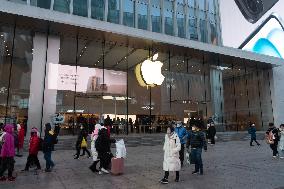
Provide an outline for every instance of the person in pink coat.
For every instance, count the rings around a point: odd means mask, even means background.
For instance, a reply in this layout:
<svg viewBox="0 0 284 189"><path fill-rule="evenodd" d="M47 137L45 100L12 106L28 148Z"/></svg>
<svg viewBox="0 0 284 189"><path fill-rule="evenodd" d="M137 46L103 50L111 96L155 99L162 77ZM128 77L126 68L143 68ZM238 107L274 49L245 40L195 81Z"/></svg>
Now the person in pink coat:
<svg viewBox="0 0 284 189"><path fill-rule="evenodd" d="M3 143L1 151L1 156L2 160L0 170L0 181L5 181L6 179L5 175L4 177L4 173L8 168L8 180L10 181L14 181L15 179L12 174L14 169L14 162L15 164L14 158L15 154L14 137L13 135L14 127L12 124L7 124L4 128L4 129L6 133L4 137L3 138L4 143Z"/></svg>

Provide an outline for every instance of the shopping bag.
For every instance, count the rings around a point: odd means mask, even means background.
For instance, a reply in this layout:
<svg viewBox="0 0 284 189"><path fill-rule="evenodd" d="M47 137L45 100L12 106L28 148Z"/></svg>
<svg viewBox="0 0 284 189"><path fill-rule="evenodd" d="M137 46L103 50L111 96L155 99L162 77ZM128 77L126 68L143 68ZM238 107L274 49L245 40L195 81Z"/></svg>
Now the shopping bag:
<svg viewBox="0 0 284 189"><path fill-rule="evenodd" d="M191 159L191 154L190 150L187 150L186 155L186 162L188 165L192 164Z"/></svg>
<svg viewBox="0 0 284 189"><path fill-rule="evenodd" d="M116 141L116 158L126 158L126 149L125 144L123 139Z"/></svg>
<svg viewBox="0 0 284 189"><path fill-rule="evenodd" d="M86 148L87 147L87 143L85 139L84 137L81 143L81 148Z"/></svg>

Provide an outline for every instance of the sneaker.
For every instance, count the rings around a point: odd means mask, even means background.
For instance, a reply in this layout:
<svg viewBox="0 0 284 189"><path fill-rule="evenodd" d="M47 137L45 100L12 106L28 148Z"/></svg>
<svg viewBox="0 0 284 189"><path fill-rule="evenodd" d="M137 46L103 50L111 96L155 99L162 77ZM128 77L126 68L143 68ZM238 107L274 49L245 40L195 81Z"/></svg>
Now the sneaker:
<svg viewBox="0 0 284 189"><path fill-rule="evenodd" d="M193 171L192 174L198 174L200 172L198 171Z"/></svg>
<svg viewBox="0 0 284 189"><path fill-rule="evenodd" d="M104 173L109 174L109 171L103 168L101 168L101 171Z"/></svg>
<svg viewBox="0 0 284 189"><path fill-rule="evenodd" d="M168 179L164 178L159 181L163 184L168 184Z"/></svg>
<svg viewBox="0 0 284 189"><path fill-rule="evenodd" d="M100 170L98 174L101 175L104 173L101 171Z"/></svg>
<svg viewBox="0 0 284 189"><path fill-rule="evenodd" d="M6 181L6 177L5 176L1 176L3 177L0 177L0 181Z"/></svg>
<svg viewBox="0 0 284 189"><path fill-rule="evenodd" d="M15 177L11 176L13 177L8 177L8 181L15 181L16 177Z"/></svg>
<svg viewBox="0 0 284 189"><path fill-rule="evenodd" d="M273 158L277 158L277 156L273 156Z"/></svg>
<svg viewBox="0 0 284 189"><path fill-rule="evenodd" d="M284 159L283 155L282 157L281 155L280 159Z"/></svg>
<svg viewBox="0 0 284 189"><path fill-rule="evenodd" d="M260 146L259 142L257 145Z"/></svg>
<svg viewBox="0 0 284 189"><path fill-rule="evenodd" d="M79 157L75 157L74 159L79 159Z"/></svg>
<svg viewBox="0 0 284 189"><path fill-rule="evenodd" d="M51 169L45 169L45 172L51 172Z"/></svg>

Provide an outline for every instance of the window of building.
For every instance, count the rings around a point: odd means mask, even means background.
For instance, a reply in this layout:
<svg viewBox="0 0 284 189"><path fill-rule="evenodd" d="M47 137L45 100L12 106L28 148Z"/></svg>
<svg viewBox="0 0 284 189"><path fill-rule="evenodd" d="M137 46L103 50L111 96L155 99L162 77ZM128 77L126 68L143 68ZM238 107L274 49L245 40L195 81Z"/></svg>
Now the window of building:
<svg viewBox="0 0 284 189"><path fill-rule="evenodd" d="M143 1L138 1L137 3L137 7L138 23L138 28L141 29L147 30L148 26L148 4L146 0L141 0Z"/></svg>
<svg viewBox="0 0 284 189"><path fill-rule="evenodd" d="M36 6L41 8L50 9L51 5L51 0L31 0L31 5Z"/></svg>
<svg viewBox="0 0 284 189"><path fill-rule="evenodd" d="M119 5L120 1L118 0L109 0L108 3L108 22L115 23L117 23L118 25L119 21L119 13L120 7L119 9L120 3Z"/></svg>
<svg viewBox="0 0 284 189"><path fill-rule="evenodd" d="M54 5L53 9L60 12L69 13L70 11L70 1L68 0L54 0Z"/></svg>
<svg viewBox="0 0 284 189"><path fill-rule="evenodd" d="M88 13L88 7L87 9L88 5L87 7L88 1L86 0L73 0L73 14L76 15L80 16L87 17Z"/></svg>
<svg viewBox="0 0 284 189"><path fill-rule="evenodd" d="M169 0L165 0L164 2L164 6L165 10L164 8L165 25L165 34L172 35L173 35L174 31L173 33L173 17L174 13L173 8L173 1Z"/></svg>
<svg viewBox="0 0 284 189"><path fill-rule="evenodd" d="M104 0L92 0L91 3L91 17L98 20L104 20L104 15L105 5Z"/></svg>
<svg viewBox="0 0 284 189"><path fill-rule="evenodd" d="M124 6L123 13L123 24L130 27L134 27L134 13L135 1L133 0L124 0L123 5Z"/></svg>
<svg viewBox="0 0 284 189"><path fill-rule="evenodd" d="M184 38L185 36L185 21L184 6L180 4L178 4L177 11L177 22L178 32L178 36Z"/></svg>
<svg viewBox="0 0 284 189"><path fill-rule="evenodd" d="M161 11L160 4L159 0L154 0L156 1L152 1L151 10L151 15L152 27L152 31L155 32L159 32L160 34L161 30Z"/></svg>

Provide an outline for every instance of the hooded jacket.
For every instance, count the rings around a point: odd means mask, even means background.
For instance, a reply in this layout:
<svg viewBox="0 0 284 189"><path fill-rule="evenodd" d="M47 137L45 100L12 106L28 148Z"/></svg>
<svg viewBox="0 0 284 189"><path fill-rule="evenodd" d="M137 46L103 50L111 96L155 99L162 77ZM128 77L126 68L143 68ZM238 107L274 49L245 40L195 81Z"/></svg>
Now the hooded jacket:
<svg viewBox="0 0 284 189"><path fill-rule="evenodd" d="M23 148L25 135L25 131L24 124L19 124L17 125L18 135L18 148L21 149Z"/></svg>
<svg viewBox="0 0 284 189"><path fill-rule="evenodd" d="M32 132L31 135L29 145L29 154L33 155L37 155L39 150L40 140L40 139L37 134L37 132Z"/></svg>
<svg viewBox="0 0 284 189"><path fill-rule="evenodd" d="M186 143L187 131L182 125L175 127L175 132L178 136L180 140L181 145L182 144L185 144Z"/></svg>
<svg viewBox="0 0 284 189"><path fill-rule="evenodd" d="M95 147L95 143L98 137L99 129L100 131L101 126L100 124L96 124L95 127L95 128L91 135L91 149L93 160L93 161L97 161L98 157L98 155L97 151Z"/></svg>
<svg viewBox="0 0 284 189"><path fill-rule="evenodd" d="M50 124L46 124L45 127L45 136L43 140L43 152L46 153L44 152L49 152L54 151L54 145L57 141L56 136L52 130L51 131L51 126Z"/></svg>
<svg viewBox="0 0 284 189"><path fill-rule="evenodd" d="M1 151L1 156L2 158L9 157L14 157L15 155L15 150L14 139L13 132L14 126L11 124L7 124L4 128L4 129L6 133L3 138L4 143L3 143Z"/></svg>
<svg viewBox="0 0 284 189"><path fill-rule="evenodd" d="M170 136L169 137L167 133L165 136L165 141L163 149L164 151L163 171L180 171L181 167L181 163L179 157L179 152L181 149L181 144L179 138L176 133L175 133Z"/></svg>

